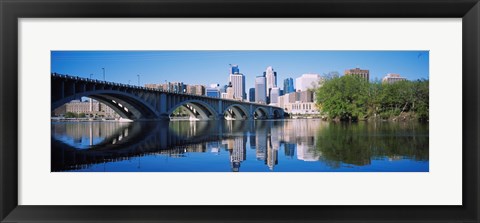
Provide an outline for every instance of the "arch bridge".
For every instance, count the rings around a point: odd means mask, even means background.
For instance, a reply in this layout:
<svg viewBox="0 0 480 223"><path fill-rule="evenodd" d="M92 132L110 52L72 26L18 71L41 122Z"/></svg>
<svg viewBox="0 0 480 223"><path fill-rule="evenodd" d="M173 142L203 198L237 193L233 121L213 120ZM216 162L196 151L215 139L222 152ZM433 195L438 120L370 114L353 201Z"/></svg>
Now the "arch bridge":
<svg viewBox="0 0 480 223"><path fill-rule="evenodd" d="M153 119L169 119L171 114L179 107L183 107L190 113L190 117L202 120L217 120L226 118L236 120L259 119L268 119L283 118L284 114L284 110L279 107L262 104L220 98L216 98L199 95L172 92L156 89L111 82L101 81L92 79L54 73L51 73L51 109L52 111L66 103L86 97L99 101L110 107L122 117L134 120Z"/></svg>

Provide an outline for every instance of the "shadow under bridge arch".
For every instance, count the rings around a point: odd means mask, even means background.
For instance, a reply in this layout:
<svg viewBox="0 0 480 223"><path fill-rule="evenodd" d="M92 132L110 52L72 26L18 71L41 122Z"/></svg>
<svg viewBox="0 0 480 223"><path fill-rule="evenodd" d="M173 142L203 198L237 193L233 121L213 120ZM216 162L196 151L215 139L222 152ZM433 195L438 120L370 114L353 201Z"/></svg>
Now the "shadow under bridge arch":
<svg viewBox="0 0 480 223"><path fill-rule="evenodd" d="M273 118L275 119L279 119L284 117L284 111L281 109L273 109L272 114Z"/></svg>
<svg viewBox="0 0 480 223"><path fill-rule="evenodd" d="M243 120L248 119L250 118L248 108L245 107L240 104L232 104L228 106L227 106L223 112L225 119L230 120Z"/></svg>
<svg viewBox="0 0 480 223"><path fill-rule="evenodd" d="M168 114L171 116L175 110L181 107L185 108L185 109L190 115L190 117L195 118L202 120L211 120L218 119L218 116L216 111L214 107L208 103L200 100L187 100L179 103L173 106L168 110Z"/></svg>
<svg viewBox="0 0 480 223"><path fill-rule="evenodd" d="M268 119L269 117L269 112L266 108L262 107L258 107L254 110L253 114L253 118L256 119Z"/></svg>

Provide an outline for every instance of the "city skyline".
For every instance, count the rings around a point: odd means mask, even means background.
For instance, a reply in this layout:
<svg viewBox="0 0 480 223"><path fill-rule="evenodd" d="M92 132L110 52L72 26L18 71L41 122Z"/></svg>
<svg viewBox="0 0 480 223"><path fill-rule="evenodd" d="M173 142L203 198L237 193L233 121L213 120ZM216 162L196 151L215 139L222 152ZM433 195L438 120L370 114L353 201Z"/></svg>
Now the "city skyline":
<svg viewBox="0 0 480 223"><path fill-rule="evenodd" d="M105 75L105 80L122 83L143 86L147 84L171 82L183 82L187 84L199 84L207 86L215 82L222 86L228 83L232 64L238 65L237 69L245 76L245 90L255 86L255 78L262 75L268 67L273 67L277 76L277 84L288 78L297 78L303 74L312 73L323 75L336 70L342 77L344 70L355 68L366 69L370 71L370 81L380 80L389 73L395 73L400 74L408 80L429 79L429 51L423 51L51 51L51 72L61 73L102 80ZM277 87L283 88L282 84Z"/></svg>

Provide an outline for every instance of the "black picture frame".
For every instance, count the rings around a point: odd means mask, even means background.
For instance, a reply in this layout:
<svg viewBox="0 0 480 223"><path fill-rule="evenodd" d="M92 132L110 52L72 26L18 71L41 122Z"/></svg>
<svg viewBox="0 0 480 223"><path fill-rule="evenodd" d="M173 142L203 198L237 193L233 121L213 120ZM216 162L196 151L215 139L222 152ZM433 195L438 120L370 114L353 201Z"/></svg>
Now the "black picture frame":
<svg viewBox="0 0 480 223"><path fill-rule="evenodd" d="M121 0L117 1L101 0L0 0L0 22L1 50L0 100L0 216L1 222L188 222L363 222L479 222L479 170L480 158L478 150L479 106L478 102L480 66L480 7L479 0L299 0L171 0ZM462 84L463 178L463 205L459 206L264 206L30 206L18 205L18 130L18 75L18 18L90 18L208 17L215 18L240 17L259 18L331 17L390 18L462 18L463 64Z"/></svg>

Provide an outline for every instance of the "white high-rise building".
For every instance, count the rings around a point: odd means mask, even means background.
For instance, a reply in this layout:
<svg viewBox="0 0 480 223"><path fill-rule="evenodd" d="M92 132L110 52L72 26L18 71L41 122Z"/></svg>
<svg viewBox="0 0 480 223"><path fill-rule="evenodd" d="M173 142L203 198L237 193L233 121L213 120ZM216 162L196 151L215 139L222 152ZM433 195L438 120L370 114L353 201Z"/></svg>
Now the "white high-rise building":
<svg viewBox="0 0 480 223"><path fill-rule="evenodd" d="M234 93L233 97L238 100L242 100L246 99L245 82L245 76L241 73L239 73L239 70L238 65L230 65L231 67L229 77L229 81L231 84L233 88Z"/></svg>
<svg viewBox="0 0 480 223"><path fill-rule="evenodd" d="M246 99L245 86L245 77L243 74L239 73L235 74L230 74L230 81L233 88L234 94L234 96L233 94L234 99L242 100Z"/></svg>
<svg viewBox="0 0 480 223"><path fill-rule="evenodd" d="M305 91L308 89L317 88L321 79L321 76L317 74L304 74L300 77L296 78L296 82L295 85L296 91Z"/></svg>
<svg viewBox="0 0 480 223"><path fill-rule="evenodd" d="M255 80L255 102L257 103L261 103L265 104L266 102L266 78L263 76L257 76Z"/></svg>
<svg viewBox="0 0 480 223"><path fill-rule="evenodd" d="M272 67L273 66L269 66L264 73L264 75L266 79L266 83L267 97L270 97L270 90L275 87L277 87L277 74Z"/></svg>

